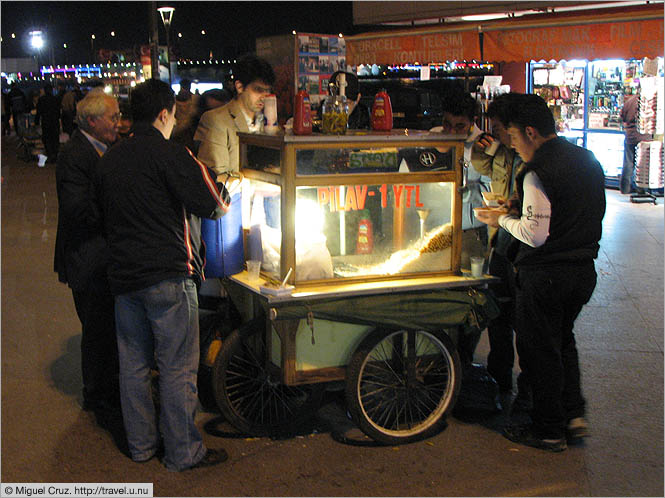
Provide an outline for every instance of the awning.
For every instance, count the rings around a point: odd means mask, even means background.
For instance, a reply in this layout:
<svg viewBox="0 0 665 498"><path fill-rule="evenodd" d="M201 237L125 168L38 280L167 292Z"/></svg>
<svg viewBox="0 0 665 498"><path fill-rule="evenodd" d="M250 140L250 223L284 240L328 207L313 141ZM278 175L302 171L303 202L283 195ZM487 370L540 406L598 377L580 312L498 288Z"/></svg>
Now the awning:
<svg viewBox="0 0 665 498"><path fill-rule="evenodd" d="M347 64L354 66L361 64L383 64L387 65L413 63L423 63L453 61L476 60L480 58L480 47L477 26L470 26L451 28L436 28L363 34L346 38L346 50Z"/></svg>
<svg viewBox="0 0 665 498"><path fill-rule="evenodd" d="M496 62L526 62L533 60L609 59L614 58L624 59L663 56L663 3L659 3L631 8L610 9L570 13L544 14L506 20L477 23L462 23L434 27L360 34L346 38L347 63L351 65L366 64L376 64L435 63L455 60L460 61L480 60Z"/></svg>
<svg viewBox="0 0 665 498"><path fill-rule="evenodd" d="M500 23L482 26L483 38L483 60L500 62L524 62L532 60L615 59L625 59L663 56L663 10L661 5L655 12L641 11L616 15L597 16L585 19L560 18L527 23Z"/></svg>

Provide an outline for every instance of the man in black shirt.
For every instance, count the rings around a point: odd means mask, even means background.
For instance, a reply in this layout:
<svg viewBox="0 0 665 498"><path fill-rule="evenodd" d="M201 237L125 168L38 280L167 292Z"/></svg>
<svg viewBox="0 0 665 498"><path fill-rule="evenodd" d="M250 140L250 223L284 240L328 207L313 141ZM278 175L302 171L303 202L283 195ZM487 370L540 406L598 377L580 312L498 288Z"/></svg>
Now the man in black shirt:
<svg viewBox="0 0 665 498"><path fill-rule="evenodd" d="M229 458L224 450L207 449L194 422L197 405L197 375L199 355L198 305L197 286L203 278L203 259L200 237L192 234L192 217L220 218L228 209L230 196L224 185L215 181L215 174L199 161L182 145L168 140L175 124L175 97L168 84L153 79L139 85L133 90L130 102L134 124L133 134L109 150L100 161L99 189L110 253L109 280L111 291L115 296L115 310L120 366L120 389L123 417L132 459L141 463L151 459L159 450L160 438L152 396L150 370L154 360L159 371L159 387L161 407L159 426L164 445L164 465L172 471L218 464Z"/></svg>
<svg viewBox="0 0 665 498"><path fill-rule="evenodd" d="M514 442L551 451L562 451L567 448L566 439L571 443L589 435L585 418L585 402L581 390L578 355L573 332L574 322L585 304L589 301L596 284L594 261L598 253L605 207L604 176L602 168L591 152L556 136L553 116L544 100L536 95L523 95L512 107L506 118L512 145L525 163L516 179L521 216L505 212L481 213L477 218L493 227L502 227L521 242L513 263L517 269L515 317L516 341L520 362L532 388L533 397L532 424L507 426L503 434Z"/></svg>

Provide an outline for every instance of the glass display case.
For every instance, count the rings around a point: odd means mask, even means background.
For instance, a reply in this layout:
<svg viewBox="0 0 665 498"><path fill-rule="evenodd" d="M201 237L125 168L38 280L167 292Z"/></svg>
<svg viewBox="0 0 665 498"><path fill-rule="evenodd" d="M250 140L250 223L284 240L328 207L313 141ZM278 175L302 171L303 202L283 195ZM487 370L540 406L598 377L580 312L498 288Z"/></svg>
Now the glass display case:
<svg viewBox="0 0 665 498"><path fill-rule="evenodd" d="M310 136L246 134L239 133L242 172L245 178L243 185L243 222L246 258L261 261L261 273L264 278L281 281L290 273L288 282L297 285L417 278L459 274L461 211L461 196L458 188L462 180L463 140L450 135L395 130L387 133L350 132L342 136L314 135Z"/></svg>
<svg viewBox="0 0 665 498"><path fill-rule="evenodd" d="M621 173L623 165L624 141L624 135L615 133L588 132L586 138L586 148L594 153L595 156L603 168L606 179L611 178L618 178Z"/></svg>

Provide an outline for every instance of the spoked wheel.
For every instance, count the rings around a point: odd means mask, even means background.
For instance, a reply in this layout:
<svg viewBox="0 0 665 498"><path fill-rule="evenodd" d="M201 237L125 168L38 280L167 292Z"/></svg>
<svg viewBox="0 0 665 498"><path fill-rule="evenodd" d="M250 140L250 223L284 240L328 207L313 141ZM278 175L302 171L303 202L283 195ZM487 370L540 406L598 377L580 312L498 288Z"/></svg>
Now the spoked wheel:
<svg viewBox="0 0 665 498"><path fill-rule="evenodd" d="M442 428L446 417L452 409L459 390L461 377L459 356L450 338L444 333L434 333L423 331L392 331L377 329L365 338L354 353L347 369L346 392L347 405L358 427L366 434L378 442L390 445L408 443L434 435Z"/></svg>
<svg viewBox="0 0 665 498"><path fill-rule="evenodd" d="M250 435L273 435L297 430L298 426L313 415L320 405L324 390L324 385L288 386L282 383L278 376L267 369L268 352L266 347L265 318L259 317L231 333L223 343L214 365L213 376L213 386L217 403L223 415L238 430Z"/></svg>

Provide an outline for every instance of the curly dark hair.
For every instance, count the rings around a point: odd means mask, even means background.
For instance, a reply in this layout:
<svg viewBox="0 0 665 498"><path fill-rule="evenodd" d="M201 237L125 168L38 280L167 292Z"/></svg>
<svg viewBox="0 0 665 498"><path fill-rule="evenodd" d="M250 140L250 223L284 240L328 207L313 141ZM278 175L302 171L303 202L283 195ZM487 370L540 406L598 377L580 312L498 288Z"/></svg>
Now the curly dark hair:
<svg viewBox="0 0 665 498"><path fill-rule="evenodd" d="M479 109L477 101L468 93L455 91L444 96L442 110L449 113L454 116L465 116L473 123L478 113Z"/></svg>
<svg viewBox="0 0 665 498"><path fill-rule="evenodd" d="M240 58L237 62L233 70L234 80L241 82L244 88L255 81L262 81L271 86L274 84L276 78L273 69L269 63L265 60L252 54L248 54Z"/></svg>

